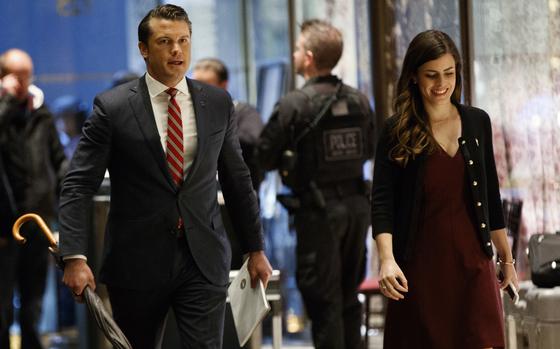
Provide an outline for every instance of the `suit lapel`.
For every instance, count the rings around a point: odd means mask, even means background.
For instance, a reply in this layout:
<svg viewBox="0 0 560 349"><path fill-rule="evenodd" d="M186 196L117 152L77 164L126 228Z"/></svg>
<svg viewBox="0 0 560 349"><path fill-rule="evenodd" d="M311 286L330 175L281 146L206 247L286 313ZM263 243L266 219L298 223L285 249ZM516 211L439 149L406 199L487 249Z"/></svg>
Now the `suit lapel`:
<svg viewBox="0 0 560 349"><path fill-rule="evenodd" d="M207 112L207 97L202 87L198 84L187 78L187 83L191 97L194 111L197 129L197 151L193 163L182 187L187 187L189 181L197 169L200 162L200 158L204 152L205 142L207 138L207 128L208 118L206 114Z"/></svg>
<svg viewBox="0 0 560 349"><path fill-rule="evenodd" d="M168 169L164 151L161 144L159 132L158 132L152 107L150 98L144 76L138 80L138 85L131 89L131 93L129 96L129 101L142 133L147 142L153 156L163 174L167 180L168 184L176 191L176 188Z"/></svg>

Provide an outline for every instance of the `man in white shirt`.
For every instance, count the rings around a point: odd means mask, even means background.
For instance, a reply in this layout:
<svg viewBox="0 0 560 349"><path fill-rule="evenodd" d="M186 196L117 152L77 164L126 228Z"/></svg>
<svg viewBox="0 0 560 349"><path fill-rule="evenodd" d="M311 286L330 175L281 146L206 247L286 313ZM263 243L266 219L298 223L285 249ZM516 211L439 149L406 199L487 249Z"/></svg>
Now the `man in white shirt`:
<svg viewBox="0 0 560 349"><path fill-rule="evenodd" d="M217 172L226 204L244 252L249 254L249 268L254 286L259 278L266 284L271 273L271 268L263 251L263 240L256 195L252 187L249 171L243 161L232 114L233 106L230 98L224 90L184 78L190 62L191 23L186 12L180 7L173 5L161 5L150 11L139 25L139 49L146 62L147 73L139 79L119 86L96 97L93 112L86 124L62 189L60 211L61 254L66 262L64 281L78 299L86 286L95 288L95 281L85 258L88 232L84 225L91 210L91 200L108 168L111 180L111 206L107 224L100 280L107 284L114 318L135 349L160 347L168 308L174 309L183 348L221 348L225 303L231 252L219 211L215 178Z"/></svg>

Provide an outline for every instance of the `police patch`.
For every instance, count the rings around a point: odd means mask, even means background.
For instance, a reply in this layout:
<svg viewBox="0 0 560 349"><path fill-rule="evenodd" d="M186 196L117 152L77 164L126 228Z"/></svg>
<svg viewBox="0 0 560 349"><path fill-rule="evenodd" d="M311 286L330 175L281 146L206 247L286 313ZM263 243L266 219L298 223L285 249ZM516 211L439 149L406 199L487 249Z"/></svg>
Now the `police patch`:
<svg viewBox="0 0 560 349"><path fill-rule="evenodd" d="M331 112L334 117L343 116L345 116L349 114L348 104L346 100L341 99L334 102L331 107Z"/></svg>
<svg viewBox="0 0 560 349"><path fill-rule="evenodd" d="M329 162L333 161L352 160L362 158L363 154L363 139L362 130L356 126L352 128L348 128L325 130L323 133L324 159Z"/></svg>

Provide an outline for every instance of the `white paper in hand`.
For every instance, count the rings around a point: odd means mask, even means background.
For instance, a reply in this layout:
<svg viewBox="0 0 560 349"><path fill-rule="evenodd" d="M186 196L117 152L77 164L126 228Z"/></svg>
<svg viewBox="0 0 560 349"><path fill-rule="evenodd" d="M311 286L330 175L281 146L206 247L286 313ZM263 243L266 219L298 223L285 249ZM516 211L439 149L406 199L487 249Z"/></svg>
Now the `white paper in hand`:
<svg viewBox="0 0 560 349"><path fill-rule="evenodd" d="M246 260L237 275L231 283L228 289L228 294L232 311L235 326L240 346L243 346L249 339L251 335L270 309L265 293L265 289L261 280L258 281L257 287L251 289L251 281L247 266Z"/></svg>

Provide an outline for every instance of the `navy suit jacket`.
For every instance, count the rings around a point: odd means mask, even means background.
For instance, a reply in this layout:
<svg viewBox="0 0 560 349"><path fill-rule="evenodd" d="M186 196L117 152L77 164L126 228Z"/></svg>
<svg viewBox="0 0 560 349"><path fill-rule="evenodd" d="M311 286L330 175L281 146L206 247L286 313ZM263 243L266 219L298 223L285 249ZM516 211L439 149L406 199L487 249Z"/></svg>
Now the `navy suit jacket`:
<svg viewBox="0 0 560 349"><path fill-rule="evenodd" d="M250 173L243 160L238 140L231 99L225 91L187 78L195 114L198 137L198 145L194 161L181 188L175 186L170 175L156 125L144 76L101 94L95 98L93 112L83 128L83 134L70 165L70 169L63 182L60 207L60 243L61 255L86 254L89 229L86 223L92 211L92 200L108 168L111 182L111 200L106 231L100 280L109 285L133 289L152 289L169 280L173 263L172 250L178 239L172 234L180 217L184 220L186 238L195 262L206 278L216 285L227 285L231 255L230 246L223 226L217 201L217 171L220 184L232 222L244 252L263 250L263 242L257 198L251 184Z"/></svg>

